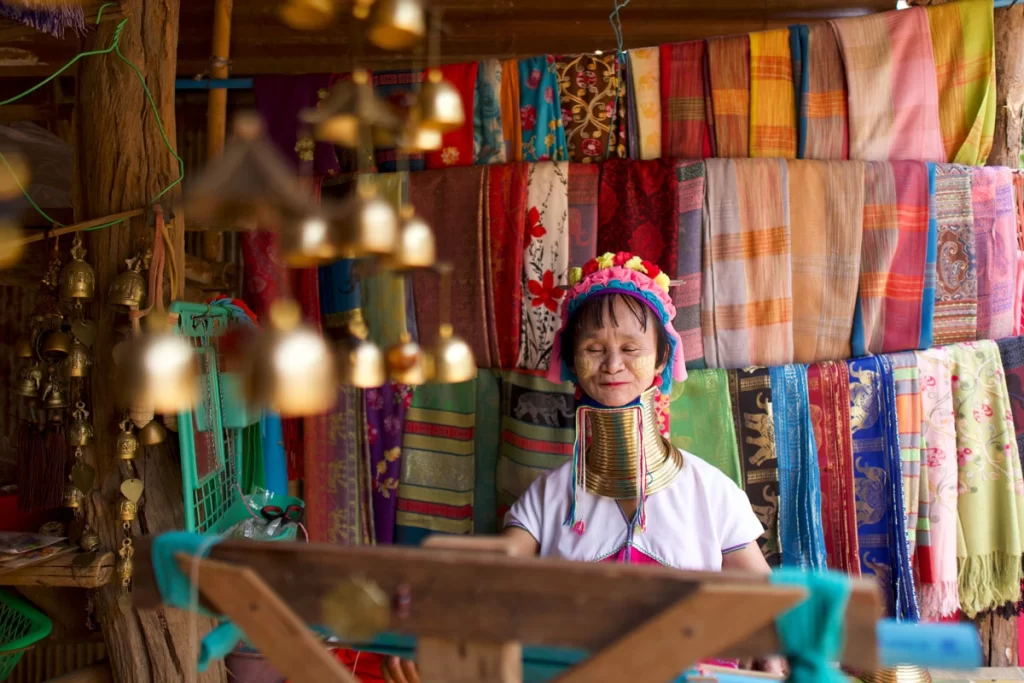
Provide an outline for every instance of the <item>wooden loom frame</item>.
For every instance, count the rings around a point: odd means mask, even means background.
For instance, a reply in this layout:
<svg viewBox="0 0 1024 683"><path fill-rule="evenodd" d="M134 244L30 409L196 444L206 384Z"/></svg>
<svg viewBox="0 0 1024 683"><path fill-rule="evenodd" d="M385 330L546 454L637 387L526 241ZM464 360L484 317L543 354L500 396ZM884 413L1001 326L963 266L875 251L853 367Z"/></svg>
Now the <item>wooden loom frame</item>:
<svg viewBox="0 0 1024 683"><path fill-rule="evenodd" d="M644 680L670 680L699 660L716 657L758 657L777 653L780 645L774 628L775 618L803 600L807 593L800 587L768 585L768 576L740 573L683 572L666 567L583 563L515 556L503 538L437 536L418 548L226 541L215 545L206 560L178 554L179 567L190 577L197 568L200 604L225 615L244 631L251 642L293 683L356 683L356 678L337 662L306 624L322 622L323 598L345 579L371 580L393 600L408 595L406 610L392 610L390 630L417 636L417 660L422 680L447 683L522 682L521 642L586 649L594 654L555 679L559 683L617 683L637 677L636 661L644 661ZM854 579L846 616L846 643L841 662L861 670L878 668L875 627L883 612L877 583ZM151 560L151 538L138 541L133 595L140 610L160 606Z"/></svg>

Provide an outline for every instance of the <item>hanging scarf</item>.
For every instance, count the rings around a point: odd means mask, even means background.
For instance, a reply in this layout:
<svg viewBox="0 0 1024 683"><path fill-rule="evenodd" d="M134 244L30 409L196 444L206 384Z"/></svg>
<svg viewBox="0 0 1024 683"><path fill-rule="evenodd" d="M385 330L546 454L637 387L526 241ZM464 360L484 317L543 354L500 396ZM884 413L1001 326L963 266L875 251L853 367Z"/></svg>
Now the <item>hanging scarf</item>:
<svg viewBox="0 0 1024 683"><path fill-rule="evenodd" d="M975 340L977 331L977 280L972 199L972 170L967 167L949 164L938 164L936 168L936 181L935 200L938 234L938 265L936 273L936 298L934 320L934 344L939 345Z"/></svg>
<svg viewBox="0 0 1024 683"><path fill-rule="evenodd" d="M583 54L555 58L560 90L561 114L568 152L568 160L575 162L590 162L618 156L618 120L616 105L619 99L616 94L625 95L625 90L620 91L616 57L612 55L597 55Z"/></svg>
<svg viewBox="0 0 1024 683"><path fill-rule="evenodd" d="M569 165L565 163L530 164L528 175L526 228L524 238L526 244L523 258L522 281L523 304L522 309L519 353L516 365L520 368L542 370L547 368L555 335L561 324L560 308L563 298L569 264L568 197L568 177Z"/></svg>
<svg viewBox="0 0 1024 683"><path fill-rule="evenodd" d="M709 39L707 45L709 72L714 116L717 156L729 158L743 158L749 156L750 112L750 40L747 34Z"/></svg>
<svg viewBox="0 0 1024 683"><path fill-rule="evenodd" d="M801 198L790 205L792 288L800 294L793 299L793 332L795 361L806 363L850 357L850 339L857 298L862 247L864 200L864 168L861 162L789 161L788 166L789 196Z"/></svg>
<svg viewBox="0 0 1024 683"><path fill-rule="evenodd" d="M580 265L596 257L597 253L599 179L600 179L601 166L581 163L569 165L568 194L569 264L575 266Z"/></svg>
<svg viewBox="0 0 1024 683"><path fill-rule="evenodd" d="M788 182L786 162L778 160L748 160L715 159L707 161L706 209L703 265L702 322L705 356L710 367L736 368L757 365L780 365L792 362L794 351L793 343Z"/></svg>
<svg viewBox="0 0 1024 683"><path fill-rule="evenodd" d="M679 230L679 194L675 160L660 159L651 161L609 160L602 165L598 207L598 253L628 252L642 255L645 259L658 264L668 273L675 273L677 266Z"/></svg>
<svg viewBox="0 0 1024 683"><path fill-rule="evenodd" d="M501 443L496 479L498 495L498 515L501 519L510 506L523 494L537 477L569 461L572 455L575 436L575 419L576 401L572 383L555 384L536 374L513 371L502 372L501 393Z"/></svg>
<svg viewBox="0 0 1024 683"><path fill-rule="evenodd" d="M820 23L805 27L799 27L799 44L803 53L800 60L803 72L800 84L798 109L799 127L798 157L809 159L849 159L849 138L846 78L841 51L832 24Z"/></svg>
<svg viewBox="0 0 1024 683"><path fill-rule="evenodd" d="M559 84L556 63L551 55L536 57L518 62L520 89L520 123L522 134L522 158L526 161L563 161L568 159L565 134L559 101Z"/></svg>
<svg viewBox="0 0 1024 683"><path fill-rule="evenodd" d="M985 0L969 0L962 2L933 5L926 7L939 97L939 119L947 159L961 164L984 165L992 148L996 109L993 5Z"/></svg>
<svg viewBox="0 0 1024 683"><path fill-rule="evenodd" d="M48 2L44 0L36 0L28 3L22 2L8 4L0 1L0 17L14 21L59 39L64 39L66 31L70 29L78 36L84 36L87 32L86 20L81 3L61 2Z"/></svg>
<svg viewBox="0 0 1024 683"><path fill-rule="evenodd" d="M937 247L938 233L937 211L935 199L936 179L936 164L928 163L927 168L927 220L925 273L920 318L920 327L919 348L928 348L932 346L934 334L934 315L936 296ZM901 197L899 185L897 185L897 199ZM897 164L896 171L901 170Z"/></svg>
<svg viewBox="0 0 1024 683"><path fill-rule="evenodd" d="M996 339L1012 335L1014 323L1012 318L1015 284L1017 234L1012 179L1012 174L1009 169L998 167L977 167L972 169L972 198L976 255L978 296L977 339Z"/></svg>
<svg viewBox="0 0 1024 683"><path fill-rule="evenodd" d="M476 400L474 476L473 533L479 535L494 535L500 532L497 497L497 471L501 440L501 413L500 370L480 370L477 377Z"/></svg>
<svg viewBox="0 0 1024 683"><path fill-rule="evenodd" d="M951 367L946 348L916 352L922 396L922 428L923 460L927 465L927 505L920 508L920 516L929 522L917 537L916 567L920 582L921 618L932 621L955 614L960 610L957 581L958 490L956 428L953 408Z"/></svg>
<svg viewBox="0 0 1024 683"><path fill-rule="evenodd" d="M500 99L501 116L506 162L515 162L523 160L522 145L523 140L520 116L520 90L518 61L513 59L502 62L502 67Z"/></svg>
<svg viewBox="0 0 1024 683"><path fill-rule="evenodd" d="M796 122L796 132L797 158L799 158L799 151L805 143L800 113L801 107L801 99L808 86L808 78L809 66L806 62L808 49L808 27L804 25L790 25L788 29L789 45L791 56L792 79L794 86Z"/></svg>
<svg viewBox="0 0 1024 683"><path fill-rule="evenodd" d="M770 566L776 567L781 564L782 556L779 541L779 474L774 422L772 415L772 389L769 368L760 367L727 371L735 433L739 443L742 484L754 512L767 531L758 540L760 550Z"/></svg>
<svg viewBox="0 0 1024 683"><path fill-rule="evenodd" d="M677 311L673 323L682 341L687 368L698 369L705 367L704 351L700 313L702 276L701 267L705 180L705 166L703 161L677 161L676 168L679 201L678 244L678 255L675 276L681 283L670 287L670 294Z"/></svg>
<svg viewBox="0 0 1024 683"><path fill-rule="evenodd" d="M422 85L425 71L395 70L393 71L373 71L372 76L372 83L375 95L399 110L404 110L409 107L416 93ZM377 169L381 173L398 171L398 152L397 148L377 147L374 151ZM425 169L425 156L421 153L405 155L404 165L408 171L418 171ZM468 120L473 121L471 116Z"/></svg>
<svg viewBox="0 0 1024 683"><path fill-rule="evenodd" d="M705 101L705 42L701 40L682 43L660 45L660 82L662 109L661 135L662 139L661 158L701 159L711 156L711 141Z"/></svg>
<svg viewBox="0 0 1024 683"><path fill-rule="evenodd" d="M917 359L913 352L902 352L889 356L893 369L896 397L896 409L899 432L900 453L904 500L903 520L909 555L913 559L916 544L917 522L919 511L922 413L921 392Z"/></svg>
<svg viewBox="0 0 1024 683"><path fill-rule="evenodd" d="M895 389L891 363L887 357L879 356L849 361L851 408L851 425L854 450L855 484L859 544L862 574L876 576L883 587L890 615L904 619L917 620L917 605L902 519L904 510L900 461Z"/></svg>
<svg viewBox="0 0 1024 683"><path fill-rule="evenodd" d="M364 394L367 445L370 451L370 464L372 480L372 493L375 540L376 544L393 544L398 498L398 490L402 466L402 438L405 413L412 400L412 388L390 382L377 389L367 389Z"/></svg>
<svg viewBox="0 0 1024 683"><path fill-rule="evenodd" d="M953 402L956 424L959 494L957 506L961 532L958 538L958 584L960 601L964 614L971 618L980 612L1019 600L1022 576L1021 560L1024 531L1024 487L1010 404L997 345L992 340L954 345L949 352L953 367Z"/></svg>
<svg viewBox="0 0 1024 683"><path fill-rule="evenodd" d="M824 503L821 508L828 568L840 570L852 576L860 576L860 566L854 481L853 450L850 425L850 385L848 369L845 361L816 363L808 367L808 395L817 451L817 462Z"/></svg>
<svg viewBox="0 0 1024 683"><path fill-rule="evenodd" d="M310 427L308 436L319 440L324 447L306 454L304 491L305 520L311 541L351 545L363 544L364 538L364 526L361 488L364 426L361 390L344 386L338 388L338 400L329 415L314 422Z"/></svg>
<svg viewBox="0 0 1024 683"><path fill-rule="evenodd" d="M844 61L849 91L850 158L868 160L911 159L938 162L946 161L939 118L938 93L926 10L921 6L905 10L830 21L838 35Z"/></svg>
<svg viewBox="0 0 1024 683"><path fill-rule="evenodd" d="M638 132L640 150L639 159L648 160L659 158L662 152L662 114L660 72L660 53L657 47L629 50L629 58L631 91L636 99L636 112L635 127Z"/></svg>
<svg viewBox="0 0 1024 683"><path fill-rule="evenodd" d="M937 226L931 218L930 174L928 165L922 162L902 161L889 163L865 163L865 202L859 298L852 339L853 354L893 352L930 346L934 296L926 296L927 287L934 288L935 250Z"/></svg>
<svg viewBox="0 0 1024 683"><path fill-rule="evenodd" d="M401 453L401 478L398 491L395 543L418 546L429 533L470 534L473 530L476 389L478 379L458 384L428 384L415 388L411 404L406 412Z"/></svg>
<svg viewBox="0 0 1024 683"><path fill-rule="evenodd" d="M794 87L788 28L749 34L750 48L750 157L795 158L797 149L796 114Z"/></svg>
<svg viewBox="0 0 1024 683"><path fill-rule="evenodd" d="M362 297L362 313L369 330L370 338L382 348L386 349L398 343L403 333L408 333L405 277L392 271L382 270L371 275L364 276L359 287ZM375 188L378 196L386 201L397 211L403 205L409 177L405 172L392 174L361 174L358 181L362 184L368 184Z"/></svg>
<svg viewBox="0 0 1024 683"><path fill-rule="evenodd" d="M999 349L1001 361L1005 376L1008 396L1011 408L1019 454L1024 454L1024 337L1017 337L997 341Z"/></svg>
<svg viewBox="0 0 1024 683"><path fill-rule="evenodd" d="M479 63L474 62L443 65L439 67L445 81L453 87L460 95L465 118L463 125L456 130L442 134L441 149L426 153L425 160L427 169L442 169L455 166L466 166L474 163L474 93L476 89Z"/></svg>
<svg viewBox="0 0 1024 683"><path fill-rule="evenodd" d="M690 373L682 388L680 395L671 402L670 438L673 445L682 450L692 454L713 465L738 485L743 486L727 374L725 370L700 370Z"/></svg>
<svg viewBox="0 0 1024 683"><path fill-rule="evenodd" d="M514 367L519 351L522 307L523 265L523 234L526 224L526 209L528 166L524 163L494 165L488 172L487 220L489 233L491 290L493 294L493 315L495 324L492 342L496 346L493 353L500 367Z"/></svg>
<svg viewBox="0 0 1024 683"><path fill-rule="evenodd" d="M1017 312L1015 319L1018 325L1018 334L1024 331L1024 177L1018 172L1013 174L1013 186L1015 202L1018 244L1017 265L1017 283L1015 301Z"/></svg>
<svg viewBox="0 0 1024 683"><path fill-rule="evenodd" d="M817 450L809 406L806 366L797 364L770 368L779 474L780 512L780 536L783 566L822 572L826 567L826 555L821 508L821 487L817 463Z"/></svg>
<svg viewBox="0 0 1024 683"><path fill-rule="evenodd" d="M479 61L476 86L474 93L473 118L473 164L501 164L506 162L506 151L503 133L503 122L500 102L502 67L501 61L493 59Z"/></svg>
<svg viewBox="0 0 1024 683"><path fill-rule="evenodd" d="M640 133L638 127L639 114L637 108L637 95L632 76L633 69L628 51L621 58L622 75L621 74L626 104L626 112L620 127L625 130L626 144L626 153L625 158L634 159L640 159Z"/></svg>
<svg viewBox="0 0 1024 683"><path fill-rule="evenodd" d="M490 336L495 330L487 324L488 316L487 288L484 269L486 261L484 251L487 240L484 235L483 206L486 187L484 180L487 168L482 165L410 174L410 202L429 225L435 226L436 250L453 264L451 302L451 322L456 332L470 344L478 367L493 367L498 361L491 358ZM412 277L415 294L415 311L421 339L426 344L432 343L440 322L439 280L436 274L416 271Z"/></svg>

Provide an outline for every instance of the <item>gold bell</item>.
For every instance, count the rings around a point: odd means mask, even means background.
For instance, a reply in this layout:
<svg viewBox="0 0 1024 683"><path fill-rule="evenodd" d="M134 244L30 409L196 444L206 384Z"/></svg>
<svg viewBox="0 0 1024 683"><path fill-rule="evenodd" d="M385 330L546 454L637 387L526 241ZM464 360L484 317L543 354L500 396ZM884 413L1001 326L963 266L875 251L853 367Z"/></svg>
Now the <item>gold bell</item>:
<svg viewBox="0 0 1024 683"><path fill-rule="evenodd" d="M77 488L74 484L69 482L65 486L63 498L63 506L75 510L79 509L83 506L85 495L82 491Z"/></svg>
<svg viewBox="0 0 1024 683"><path fill-rule="evenodd" d="M248 367L245 376L245 394L250 405L266 405L284 418L320 414L330 409L336 400L334 360L328 346L320 334L301 323L301 312L296 301L281 299L273 303L270 310L270 329L259 337L250 347Z"/></svg>
<svg viewBox="0 0 1024 683"><path fill-rule="evenodd" d="M46 336L44 340L41 352L42 356L52 362L59 362L70 354L72 346L72 337L61 330L52 330Z"/></svg>
<svg viewBox="0 0 1024 683"><path fill-rule="evenodd" d="M328 264L339 259L342 248L338 242L336 233L330 221L321 213L316 213L286 223L280 232L278 249L284 263L293 268L302 268L315 267Z"/></svg>
<svg viewBox="0 0 1024 683"><path fill-rule="evenodd" d="M122 430L116 439L115 444L115 452L119 460L135 460L139 446L139 440L131 430L130 424L127 420L123 420L120 424Z"/></svg>
<svg viewBox="0 0 1024 683"><path fill-rule="evenodd" d="M85 530L79 540L79 547L85 552L91 552L97 550L100 545L100 539L98 534L94 530Z"/></svg>
<svg viewBox="0 0 1024 683"><path fill-rule="evenodd" d="M351 148L357 148L364 143L367 130L385 135L396 133L401 126L401 120L386 103L376 96L370 83L369 73L362 68L352 72L351 78L334 86L328 98L320 102L316 108L305 110L300 113L300 120L313 126L313 134L316 139Z"/></svg>
<svg viewBox="0 0 1024 683"><path fill-rule="evenodd" d="M76 339L73 342L68 356L64 362L67 377L80 378L88 376L92 363L91 353L87 347Z"/></svg>
<svg viewBox="0 0 1024 683"><path fill-rule="evenodd" d="M29 335L22 335L17 338L14 348L15 357L21 359L29 359L34 357L34 351L32 339Z"/></svg>
<svg viewBox="0 0 1024 683"><path fill-rule="evenodd" d="M121 499L119 506L119 518L124 522L129 522L135 520L138 512L137 503L134 502L127 499Z"/></svg>
<svg viewBox="0 0 1024 683"><path fill-rule="evenodd" d="M333 20L336 12L336 0L286 0L279 10L279 15L282 21L291 28L299 30L315 30L322 29Z"/></svg>
<svg viewBox="0 0 1024 683"><path fill-rule="evenodd" d="M453 132L461 128L465 122L465 113L459 92L453 85L444 79L440 69L431 69L428 73L426 82L419 93L417 105L420 125L425 128L432 129L445 133Z"/></svg>
<svg viewBox="0 0 1024 683"><path fill-rule="evenodd" d="M360 321L349 324L349 335L340 341L338 347L338 382L342 385L364 388L375 388L383 385L387 378L383 353L377 345L367 339L368 333L365 323Z"/></svg>
<svg viewBox="0 0 1024 683"><path fill-rule="evenodd" d="M147 283L141 272L143 265L143 259L140 254L126 261L128 269L117 276L110 287L107 303L115 309L122 312L139 309L144 301L147 290Z"/></svg>
<svg viewBox="0 0 1024 683"><path fill-rule="evenodd" d="M371 14L371 24L367 36L370 42L376 46L388 50L399 50L407 48L422 40L426 33L426 25L424 9L421 0L377 0Z"/></svg>
<svg viewBox="0 0 1024 683"><path fill-rule="evenodd" d="M195 402L197 391L197 362L192 347L185 337L172 334L166 317L156 313L146 317L148 330L143 336L133 339L126 348L117 369L123 380L121 386L125 394L125 404L159 413L174 413L191 409Z"/></svg>
<svg viewBox="0 0 1024 683"><path fill-rule="evenodd" d="M413 341L407 332L403 332L400 338L400 343L387 350L386 358L389 375L394 382L413 386L423 385L427 379L427 360L421 346Z"/></svg>
<svg viewBox="0 0 1024 683"><path fill-rule="evenodd" d="M11 267L19 262L25 250L24 232L20 225L4 218L0 223L0 270Z"/></svg>
<svg viewBox="0 0 1024 683"><path fill-rule="evenodd" d="M95 296L96 279L95 272L91 265L84 260L85 252L80 236L76 233L70 253L72 258L61 270L59 280L59 293L61 299L91 299Z"/></svg>
<svg viewBox="0 0 1024 683"><path fill-rule="evenodd" d="M421 217L416 215L412 206L404 205L400 212L402 222L396 248L389 261L393 270L405 270L419 268L427 268L434 265L436 257L436 246L434 233L426 221Z"/></svg>
<svg viewBox="0 0 1024 683"><path fill-rule="evenodd" d="M25 364L18 372L18 376L13 389L16 394L30 398L34 398L38 397L42 379L42 372L37 363Z"/></svg>
<svg viewBox="0 0 1024 683"><path fill-rule="evenodd" d="M407 128L403 137L399 142L399 146L403 152L411 154L415 153L435 151L442 149L443 141L442 133L438 130L432 128L428 128L417 123L411 125Z"/></svg>
<svg viewBox="0 0 1024 683"><path fill-rule="evenodd" d="M340 240L345 246L342 255L348 258L357 258L370 255L390 255L395 249L398 237L398 222L396 214L391 205L376 194L376 190L372 185L361 183L353 196L346 201L341 211L343 215L340 222Z"/></svg>
<svg viewBox="0 0 1024 683"><path fill-rule="evenodd" d="M52 410L59 410L68 407L66 394L64 388L59 381L52 375L49 381L43 392L42 397L45 401L46 408Z"/></svg>
<svg viewBox="0 0 1024 683"><path fill-rule="evenodd" d="M432 381L444 384L452 384L465 382L475 378L477 369L472 348L461 338L454 336L452 325L445 323L440 326L438 342L431 354L431 371Z"/></svg>
<svg viewBox="0 0 1024 683"><path fill-rule="evenodd" d="M94 429L92 424L88 420L89 413L85 409L85 404L80 401L76 404L76 407L72 414L74 418L68 430L68 442L71 447L80 447L87 446L93 443L94 439Z"/></svg>
<svg viewBox="0 0 1024 683"><path fill-rule="evenodd" d="M154 419L142 428L139 433L138 438L140 445L145 446L153 446L165 442L167 435L167 430L160 421Z"/></svg>

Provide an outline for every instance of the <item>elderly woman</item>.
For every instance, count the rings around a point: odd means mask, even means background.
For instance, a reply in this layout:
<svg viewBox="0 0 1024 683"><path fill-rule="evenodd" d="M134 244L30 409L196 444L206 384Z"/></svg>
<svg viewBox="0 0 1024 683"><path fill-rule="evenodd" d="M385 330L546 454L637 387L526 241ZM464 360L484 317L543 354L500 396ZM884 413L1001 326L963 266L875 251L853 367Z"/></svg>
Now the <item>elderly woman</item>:
<svg viewBox="0 0 1024 683"><path fill-rule="evenodd" d="M717 571L724 569L768 573L770 569L755 542L764 531L742 489L715 467L672 446L658 431L655 402L658 391L669 392L673 381L685 381L686 374L680 338L671 324L676 312L669 295L669 279L655 265L629 254L605 254L570 272L570 290L563 309L563 326L555 341L548 379L575 382L580 391L573 459L536 480L506 515L504 535L513 541L520 553L591 562L655 563L686 570ZM418 680L412 663L389 660L384 675L396 683L413 683ZM780 672L782 663L771 659L760 668Z"/></svg>

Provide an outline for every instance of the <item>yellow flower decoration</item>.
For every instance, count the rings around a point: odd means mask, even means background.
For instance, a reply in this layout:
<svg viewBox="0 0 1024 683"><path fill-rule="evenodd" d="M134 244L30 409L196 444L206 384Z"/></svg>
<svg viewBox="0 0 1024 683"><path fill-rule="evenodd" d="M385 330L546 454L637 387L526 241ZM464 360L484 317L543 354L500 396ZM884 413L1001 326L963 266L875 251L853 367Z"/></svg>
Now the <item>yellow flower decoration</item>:
<svg viewBox="0 0 1024 683"><path fill-rule="evenodd" d="M609 252L601 255L597 257L597 264L599 269L604 269L612 267L614 264L614 254Z"/></svg>
<svg viewBox="0 0 1024 683"><path fill-rule="evenodd" d="M642 264L642 260L639 256L634 256L625 263L625 267L635 271L647 274L647 270Z"/></svg>
<svg viewBox="0 0 1024 683"><path fill-rule="evenodd" d="M583 276L581 267L574 267L569 270L568 280L570 285L576 285L581 281Z"/></svg>
<svg viewBox="0 0 1024 683"><path fill-rule="evenodd" d="M669 291L671 282L670 277L664 272L662 272L654 279L655 283L667 292Z"/></svg>

